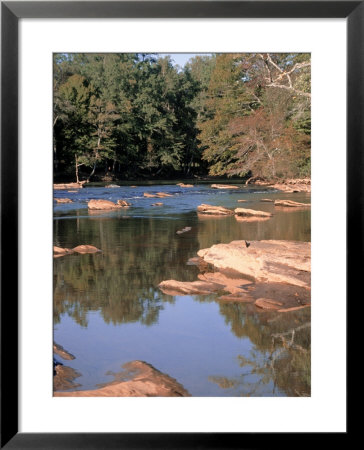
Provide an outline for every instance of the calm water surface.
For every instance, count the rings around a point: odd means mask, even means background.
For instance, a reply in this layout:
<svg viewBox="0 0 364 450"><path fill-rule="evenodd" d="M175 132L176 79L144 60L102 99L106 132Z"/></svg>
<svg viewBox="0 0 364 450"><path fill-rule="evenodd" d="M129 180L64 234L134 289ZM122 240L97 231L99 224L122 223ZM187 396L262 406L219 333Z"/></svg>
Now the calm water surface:
<svg viewBox="0 0 364 450"><path fill-rule="evenodd" d="M171 296L163 294L157 287L162 280L193 281L197 279L198 269L185 263L200 249L234 240L279 239L310 241L310 210L279 210L271 203L260 202L261 198L289 199L310 204L310 195L302 193L286 194L259 187L242 187L238 190L214 190L205 185L184 189L174 185L107 188L98 187L81 189L76 193L55 190L54 196L71 198L74 203L54 205L54 245L71 248L81 244L94 245L103 251L97 254L65 256L54 260L54 340L77 357L66 363L83 375L76 380L82 390L96 388L98 384L114 380L108 372L120 372L122 364L135 360L143 360L176 379L194 396L287 396L310 395L310 308L284 314L259 311L254 305L216 301L216 296ZM234 217L202 218L196 214L196 208L201 202L230 208L243 207L273 212L275 216L264 222L238 222ZM87 210L87 201L93 198L113 200L125 199L132 203L131 208L109 212L95 212ZM169 192L175 196L161 199L143 197L144 192ZM175 232L187 226L192 230L181 235ZM150 206L156 202L164 202L162 207ZM237 199L245 199L247 203L238 203ZM288 331L297 329L293 337Z"/></svg>

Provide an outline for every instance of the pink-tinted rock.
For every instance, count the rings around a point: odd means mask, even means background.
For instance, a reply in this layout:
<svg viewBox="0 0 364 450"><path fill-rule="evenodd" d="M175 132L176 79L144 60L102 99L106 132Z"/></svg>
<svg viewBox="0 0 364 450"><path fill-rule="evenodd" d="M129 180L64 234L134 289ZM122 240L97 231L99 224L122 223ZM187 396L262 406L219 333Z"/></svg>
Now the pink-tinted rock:
<svg viewBox="0 0 364 450"><path fill-rule="evenodd" d="M225 216L234 214L234 211L228 209L221 206L214 206L206 204L202 204L197 207L197 211L202 214L213 215L221 215Z"/></svg>
<svg viewBox="0 0 364 450"><path fill-rule="evenodd" d="M54 392L54 396L59 397L179 397L190 396L189 392L175 379L161 372L151 365L143 361L133 361L123 365L124 371L117 373L109 373L109 375L113 375L116 380L102 385L97 389L92 390L60 392Z"/></svg>
<svg viewBox="0 0 364 450"><path fill-rule="evenodd" d="M311 258L311 244L307 242L268 240L250 241L248 248L245 241L233 241L228 244L219 244L215 245L210 248L198 251L198 256L202 257L205 261L219 269L232 269L253 278L257 281L267 281L288 283L299 286L310 286Z"/></svg>
<svg viewBox="0 0 364 450"><path fill-rule="evenodd" d="M122 207L127 207L131 206L131 203L130 203L125 200L118 200L117 202L117 206L118 205Z"/></svg>
<svg viewBox="0 0 364 450"><path fill-rule="evenodd" d="M91 210L109 210L118 209L122 207L108 200L97 199L93 199L88 202L88 208Z"/></svg>
<svg viewBox="0 0 364 450"><path fill-rule="evenodd" d="M58 203L72 203L73 201L71 199L67 198L55 198L54 200Z"/></svg>
<svg viewBox="0 0 364 450"><path fill-rule="evenodd" d="M217 184L213 184L212 183L211 188L218 189L239 189L239 187L237 186L231 185Z"/></svg>

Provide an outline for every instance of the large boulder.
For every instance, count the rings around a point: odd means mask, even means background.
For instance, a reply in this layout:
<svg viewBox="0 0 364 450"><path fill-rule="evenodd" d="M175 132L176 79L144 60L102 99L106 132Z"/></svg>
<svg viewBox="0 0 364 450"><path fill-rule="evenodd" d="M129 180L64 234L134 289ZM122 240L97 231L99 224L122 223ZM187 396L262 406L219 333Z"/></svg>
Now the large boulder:
<svg viewBox="0 0 364 450"><path fill-rule="evenodd" d="M198 250L198 256L202 257L204 261L219 269L232 269L243 275L251 277L256 281L269 282L276 282L287 283L308 288L310 284L311 260L311 244L307 242L268 240L252 241L248 243L245 241L233 241L228 244L218 244L206 249Z"/></svg>
<svg viewBox="0 0 364 450"><path fill-rule="evenodd" d="M91 210L109 210L118 209L123 207L119 205L112 202L108 200L96 199L91 199L88 203L88 208Z"/></svg>

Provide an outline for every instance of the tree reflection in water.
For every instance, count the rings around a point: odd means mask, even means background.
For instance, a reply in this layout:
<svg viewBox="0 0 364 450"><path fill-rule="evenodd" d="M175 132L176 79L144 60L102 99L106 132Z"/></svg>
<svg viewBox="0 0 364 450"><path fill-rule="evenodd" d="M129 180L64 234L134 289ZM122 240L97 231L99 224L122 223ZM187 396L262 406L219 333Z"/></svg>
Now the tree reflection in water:
<svg viewBox="0 0 364 450"><path fill-rule="evenodd" d="M232 378L221 376L210 376L209 380L216 383L223 389L237 388L242 396L259 396L264 385L264 396L267 390L266 385L272 383L271 396L275 395L277 388L282 391L288 396L310 396L311 388L311 344L310 321L310 310L306 309L294 312L285 313L263 312L258 310L254 305L235 304L220 304L220 311L225 317L226 323L231 325L232 332L240 337L248 337L253 344L253 348L248 356L238 355L239 366L244 369L240 376Z"/></svg>

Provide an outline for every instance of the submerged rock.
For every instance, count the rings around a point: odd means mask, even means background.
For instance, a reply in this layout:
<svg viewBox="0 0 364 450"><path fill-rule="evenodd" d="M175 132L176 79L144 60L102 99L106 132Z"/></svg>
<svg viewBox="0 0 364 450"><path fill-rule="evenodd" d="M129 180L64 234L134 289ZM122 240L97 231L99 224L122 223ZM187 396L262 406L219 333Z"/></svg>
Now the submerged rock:
<svg viewBox="0 0 364 450"><path fill-rule="evenodd" d="M173 197L173 195L168 193L158 192L156 195L160 198Z"/></svg>
<svg viewBox="0 0 364 450"><path fill-rule="evenodd" d="M178 183L177 185L181 187L182 188L192 188L195 186L191 184Z"/></svg>
<svg viewBox="0 0 364 450"><path fill-rule="evenodd" d="M191 227L185 227L181 230L179 230L175 233L178 234L182 234L191 230L193 228Z"/></svg>
<svg viewBox="0 0 364 450"><path fill-rule="evenodd" d="M202 214L211 215L221 215L225 216L234 214L234 211L231 210L221 206L214 206L206 204L202 204L197 207L197 211Z"/></svg>
<svg viewBox="0 0 364 450"><path fill-rule="evenodd" d="M107 200L95 199L91 199L88 203L88 208L91 210L110 210L117 209L121 208L121 206L112 202Z"/></svg>
<svg viewBox="0 0 364 450"><path fill-rule="evenodd" d="M236 215L240 216L244 216L249 217L254 216L258 217L267 218L272 217L272 214L264 211L255 210L251 209L241 208L236 208L234 211Z"/></svg>
<svg viewBox="0 0 364 450"><path fill-rule="evenodd" d="M211 188L218 189L239 189L239 187L237 186L231 185L217 184L213 184L212 183Z"/></svg>
<svg viewBox="0 0 364 450"><path fill-rule="evenodd" d="M163 206L163 203L161 202L157 202L155 203L154 203L150 206Z"/></svg>
<svg viewBox="0 0 364 450"><path fill-rule="evenodd" d="M119 188L120 186L115 184L112 184L105 186L105 188Z"/></svg>
<svg viewBox="0 0 364 450"><path fill-rule="evenodd" d="M133 361L123 365L124 371L117 373L108 372L107 375L111 375L115 378L112 382L103 384L97 389L93 390L58 392L54 392L54 396L61 397L181 397L190 396L189 392L176 380L168 375L161 372L151 365L143 361Z"/></svg>
<svg viewBox="0 0 364 450"><path fill-rule="evenodd" d="M275 206L284 207L309 207L312 205L309 203L303 203L297 202L290 200L276 200L274 203Z"/></svg>
<svg viewBox="0 0 364 450"><path fill-rule="evenodd" d="M263 199L261 199L260 202L274 202L274 200L265 198Z"/></svg>

